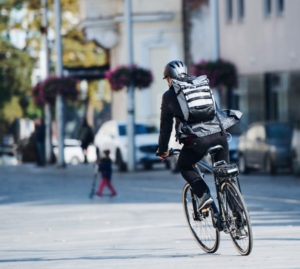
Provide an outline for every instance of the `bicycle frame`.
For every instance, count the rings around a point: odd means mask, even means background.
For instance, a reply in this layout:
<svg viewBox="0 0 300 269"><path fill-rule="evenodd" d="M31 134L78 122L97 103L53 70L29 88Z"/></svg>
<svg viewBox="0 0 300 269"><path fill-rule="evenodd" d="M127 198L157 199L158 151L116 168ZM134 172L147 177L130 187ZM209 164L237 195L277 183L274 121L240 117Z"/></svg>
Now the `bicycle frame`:
<svg viewBox="0 0 300 269"><path fill-rule="evenodd" d="M224 225L224 222L226 222L226 215L224 206L223 199L220 194L220 185L221 185L218 179L214 176L214 180L215 184L216 192L218 203L218 208L216 205L215 201L213 201L212 205L214 213L218 215L218 220L219 220L223 223L216 223L216 225L220 231L224 230L224 227L226 230L226 225ZM194 168L198 171L199 175L203 177L203 174L201 170L200 171L200 167L202 167L206 170L213 174L213 167L212 167L206 163L201 160L194 165ZM195 211L195 207L193 212L197 212L197 208L196 211ZM220 213L221 211L221 215Z"/></svg>
<svg viewBox="0 0 300 269"><path fill-rule="evenodd" d="M216 223L217 228L218 227L219 231L223 230L225 228L226 230L226 225L223 224L226 220L226 215L224 206L223 199L220 194L221 183L218 178L216 178L213 172L213 167L204 162L204 161L200 160L200 161L193 165L194 168L199 174L202 178L204 177L200 167L202 167L206 170L212 174L213 174L214 178L216 192L218 203L218 208L216 205L215 201L213 201L212 206L214 213L218 215L218 221L222 220L220 221L223 223ZM193 200L193 208L196 215L193 217L198 218L199 218L197 211L198 212L196 205L196 200L197 196L193 193L192 192ZM239 179L237 178L236 177L238 189L239 188L240 189ZM174 154L174 152L180 152L180 150L175 149L174 151L173 149L171 154ZM214 166L214 155L215 154L211 155L213 164Z"/></svg>

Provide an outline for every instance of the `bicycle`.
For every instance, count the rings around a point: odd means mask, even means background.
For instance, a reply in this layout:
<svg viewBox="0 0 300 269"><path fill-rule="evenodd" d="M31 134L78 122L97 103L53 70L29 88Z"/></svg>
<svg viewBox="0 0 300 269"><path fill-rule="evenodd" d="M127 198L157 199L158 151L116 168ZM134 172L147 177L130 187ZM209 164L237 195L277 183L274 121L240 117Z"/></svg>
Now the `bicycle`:
<svg viewBox="0 0 300 269"><path fill-rule="evenodd" d="M241 191L238 175L238 167L234 164L228 164L224 161L215 162L214 157L217 152L223 149L222 145L218 145L208 149L207 153L211 156L212 167L203 161L200 161L193 166L203 178L204 175L200 168L201 167L213 174L218 205L214 202L208 207L198 211L199 198L193 192L188 182L183 189L183 203L185 215L191 231L194 237L204 251L208 253L213 253L217 251L220 243L220 232L222 231L229 234L235 247L241 255L249 255L252 249L253 243L252 230L249 215ZM181 150L172 148L169 152L169 156L174 155Z"/></svg>

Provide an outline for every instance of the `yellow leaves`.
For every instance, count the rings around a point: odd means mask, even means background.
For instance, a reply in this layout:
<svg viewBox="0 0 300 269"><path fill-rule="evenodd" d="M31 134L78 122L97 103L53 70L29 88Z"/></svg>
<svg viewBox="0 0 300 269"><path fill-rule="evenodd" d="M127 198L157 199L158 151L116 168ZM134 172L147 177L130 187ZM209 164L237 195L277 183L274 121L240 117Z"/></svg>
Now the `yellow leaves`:
<svg viewBox="0 0 300 269"><path fill-rule="evenodd" d="M11 102L6 103L3 108L2 111L3 118L8 122L11 123L13 122L15 118L19 118L23 116L23 111L19 103L19 97L15 96L13 96L10 101Z"/></svg>
<svg viewBox="0 0 300 269"><path fill-rule="evenodd" d="M67 37L63 39L63 59L64 65L68 67L81 66L85 67L94 66L98 66L105 65L107 62L106 52L98 47L94 42L83 42Z"/></svg>

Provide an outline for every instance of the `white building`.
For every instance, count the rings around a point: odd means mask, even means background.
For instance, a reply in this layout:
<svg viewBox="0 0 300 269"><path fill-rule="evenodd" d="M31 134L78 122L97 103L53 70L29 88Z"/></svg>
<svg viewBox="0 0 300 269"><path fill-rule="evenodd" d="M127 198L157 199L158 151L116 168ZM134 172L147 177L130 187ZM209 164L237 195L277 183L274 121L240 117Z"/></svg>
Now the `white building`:
<svg viewBox="0 0 300 269"><path fill-rule="evenodd" d="M219 10L218 14L219 22L219 54L220 58L231 61L236 65L239 75L239 88L235 89L232 97L235 108L241 109L244 113L243 119L247 124L259 120L268 120L291 121L300 120L300 111L297 104L300 98L300 37L298 33L300 0L218 0ZM136 93L136 114L137 120L158 124L160 111L161 95L167 88L167 84L162 79L162 74L165 64L169 61L175 59L185 60L187 64L196 63L203 59L210 60L214 58L214 23L211 5L213 0L164 0L158 1L132 0L133 17L134 55L134 63L152 70L154 77L154 81L150 88ZM126 40L123 16L124 0L78 0L80 5L80 16L81 24L88 39L95 39L103 46L110 49L110 56L111 68L127 62L126 47ZM126 91L113 93L112 118L117 119L126 119L127 104ZM221 90L222 100L226 100L227 91Z"/></svg>
<svg viewBox="0 0 300 269"><path fill-rule="evenodd" d="M142 0L132 0L132 6L134 57L134 63L142 67L150 69L153 74L154 80L150 88L140 91L136 90L136 120L159 125L161 97L163 92L167 89L167 85L163 79L163 70L166 63L174 59L183 59L182 7L182 1L178 0L150 1ZM128 63L127 54L126 39L123 13L124 7L124 0L78 0L80 13L81 27L84 29L87 39L91 40L95 39L104 47L110 49L110 58L111 68ZM126 120L127 103L126 90L112 93L112 118L119 120Z"/></svg>
<svg viewBox="0 0 300 269"><path fill-rule="evenodd" d="M220 54L222 58L229 59L235 63L239 72L239 88L236 92L240 108L244 111L248 123L259 120L268 120L291 121L300 120L300 111L298 107L300 96L300 37L299 33L300 19L299 15L300 5L300 0L222 0L219 4L220 42Z"/></svg>

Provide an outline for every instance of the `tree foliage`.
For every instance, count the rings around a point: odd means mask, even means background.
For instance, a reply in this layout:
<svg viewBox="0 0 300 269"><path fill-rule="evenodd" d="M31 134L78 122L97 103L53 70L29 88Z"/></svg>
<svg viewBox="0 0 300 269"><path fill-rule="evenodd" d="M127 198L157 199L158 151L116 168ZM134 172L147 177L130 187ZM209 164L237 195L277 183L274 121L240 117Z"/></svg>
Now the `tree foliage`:
<svg viewBox="0 0 300 269"><path fill-rule="evenodd" d="M22 110L22 117L27 110L29 106L31 113L35 112L31 98L31 76L34 65L38 60L41 44L43 32L42 23L41 0L0 0L0 121L11 121L14 115L19 117ZM75 28L74 22L78 14L78 5L77 1L71 0L61 0L62 14L63 54L63 62L65 67L82 66L100 66L107 63L106 51L99 46L94 42L86 42L83 33ZM50 45L53 49L54 41L54 25L55 21L54 6L54 0L48 0L48 11L49 25L48 29ZM15 48L10 42L13 30L17 30L25 34L25 45L20 49ZM52 63L55 61L55 52L50 54ZM9 112L12 108L19 113Z"/></svg>
<svg viewBox="0 0 300 269"><path fill-rule="evenodd" d="M69 67L81 66L84 67L95 66L99 66L103 65L107 63L106 53L96 42L92 41L87 42L84 37L83 33L77 29L73 28L63 37L63 58L64 66Z"/></svg>
<svg viewBox="0 0 300 269"><path fill-rule="evenodd" d="M5 112L5 105L10 103L12 100L15 105L18 99L20 107L26 108L26 102L23 102L30 93L31 87L31 83L32 61L29 55L24 52L20 50L15 48L7 42L0 40L0 116L7 120L7 116L9 114ZM11 99L15 96L16 98L13 100ZM13 114L13 111L10 112Z"/></svg>

